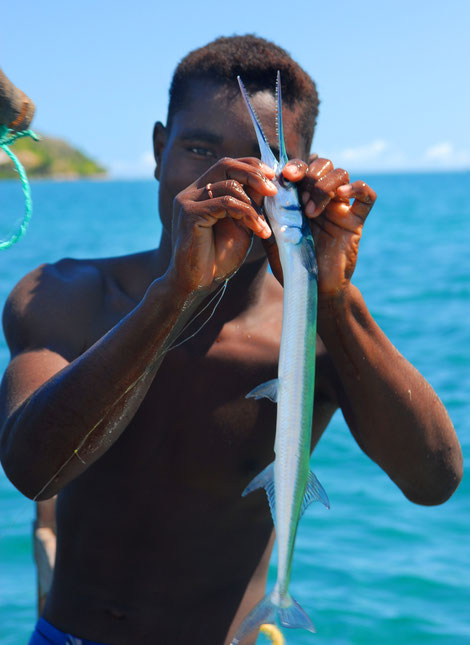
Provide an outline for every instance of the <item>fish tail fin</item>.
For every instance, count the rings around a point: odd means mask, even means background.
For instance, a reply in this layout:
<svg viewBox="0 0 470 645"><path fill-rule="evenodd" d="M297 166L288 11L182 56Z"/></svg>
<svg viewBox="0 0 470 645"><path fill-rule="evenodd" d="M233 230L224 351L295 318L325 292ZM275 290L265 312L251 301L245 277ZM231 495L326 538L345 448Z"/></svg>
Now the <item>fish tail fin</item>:
<svg viewBox="0 0 470 645"><path fill-rule="evenodd" d="M237 631L231 642L231 645L243 645L243 640L256 629L259 629L262 624L275 624L279 608L271 601L272 594L268 594L261 602L257 604L244 620Z"/></svg>
<svg viewBox="0 0 470 645"><path fill-rule="evenodd" d="M243 645L243 640L255 630L260 628L264 624L276 624L278 618L281 625L288 628L302 628L313 633L316 631L312 622L306 613L296 601L290 595L286 595L280 599L278 594L272 592L265 597L251 612L245 619L239 628L236 634L231 641L231 645Z"/></svg>
<svg viewBox="0 0 470 645"><path fill-rule="evenodd" d="M301 628L313 633L317 632L310 618L300 605L293 597L289 596L291 602L290 606L279 608L279 619L282 626L289 628Z"/></svg>

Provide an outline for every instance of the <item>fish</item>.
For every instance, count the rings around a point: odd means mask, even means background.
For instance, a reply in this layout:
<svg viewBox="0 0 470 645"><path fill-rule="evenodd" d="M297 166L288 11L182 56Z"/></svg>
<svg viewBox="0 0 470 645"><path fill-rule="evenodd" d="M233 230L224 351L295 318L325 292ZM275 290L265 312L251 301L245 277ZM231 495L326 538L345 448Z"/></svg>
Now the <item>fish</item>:
<svg viewBox="0 0 470 645"><path fill-rule="evenodd" d="M275 624L278 620L283 627L302 628L314 633L315 628L310 618L289 592L289 587L296 535L299 521L306 508L314 501L320 501L329 509L328 496L310 467L311 432L313 415L316 344L317 292L318 268L312 234L306 217L302 211L295 186L283 177L282 171L288 160L283 134L281 80L278 71L276 82L276 122L279 145L279 161L271 149L240 77L238 82L255 130L261 154L261 160L275 171L274 183L278 194L264 199L264 209L278 246L284 281L283 300L283 317L277 378L257 386L246 397L257 399L265 397L278 404L274 447L275 460L253 479L243 492L243 497L260 488L265 488L276 531L278 560L277 567L277 579L274 587L243 621L230 644L237 645L262 624Z"/></svg>

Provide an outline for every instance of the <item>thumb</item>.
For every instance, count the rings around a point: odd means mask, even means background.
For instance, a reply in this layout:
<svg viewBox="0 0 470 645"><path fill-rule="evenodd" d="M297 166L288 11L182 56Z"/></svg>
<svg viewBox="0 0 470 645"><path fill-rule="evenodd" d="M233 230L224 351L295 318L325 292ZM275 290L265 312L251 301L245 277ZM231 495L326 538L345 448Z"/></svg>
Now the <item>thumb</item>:
<svg viewBox="0 0 470 645"><path fill-rule="evenodd" d="M283 275L282 268L280 260L278 247L273 234L267 239L261 239L273 274L283 287Z"/></svg>

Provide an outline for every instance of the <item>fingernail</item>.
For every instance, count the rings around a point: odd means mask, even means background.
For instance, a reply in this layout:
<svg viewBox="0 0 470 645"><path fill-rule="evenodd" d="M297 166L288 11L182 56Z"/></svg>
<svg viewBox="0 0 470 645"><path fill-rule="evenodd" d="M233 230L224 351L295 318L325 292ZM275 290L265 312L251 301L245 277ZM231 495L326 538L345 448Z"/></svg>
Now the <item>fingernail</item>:
<svg viewBox="0 0 470 645"><path fill-rule="evenodd" d="M265 230L269 231L271 230L268 224L265 220L261 220L262 222L262 224Z"/></svg>
<svg viewBox="0 0 470 645"><path fill-rule="evenodd" d="M258 218L257 222L260 227L260 233L262 233L264 237L269 237L271 233L270 229L266 222L262 219Z"/></svg>
<svg viewBox="0 0 470 645"><path fill-rule="evenodd" d="M352 186L351 184L347 184L338 187L337 192L339 191L344 195L346 195L352 193Z"/></svg>
<svg viewBox="0 0 470 645"><path fill-rule="evenodd" d="M305 213L309 216L313 216L315 212L316 208L316 207L315 203L311 200L310 200L305 208Z"/></svg>
<svg viewBox="0 0 470 645"><path fill-rule="evenodd" d="M275 174L273 169L265 163L261 162L261 168L265 174L266 174L272 177Z"/></svg>
<svg viewBox="0 0 470 645"><path fill-rule="evenodd" d="M277 193L277 189L275 185L275 184L268 179L266 180L266 184L271 190L275 190Z"/></svg>
<svg viewBox="0 0 470 645"><path fill-rule="evenodd" d="M298 165L294 163L290 163L288 166L290 174L296 175L300 175L301 173L300 169Z"/></svg>
<svg viewBox="0 0 470 645"><path fill-rule="evenodd" d="M308 191L304 191L301 196L301 200L303 205L305 206L309 200L310 198L310 194Z"/></svg>

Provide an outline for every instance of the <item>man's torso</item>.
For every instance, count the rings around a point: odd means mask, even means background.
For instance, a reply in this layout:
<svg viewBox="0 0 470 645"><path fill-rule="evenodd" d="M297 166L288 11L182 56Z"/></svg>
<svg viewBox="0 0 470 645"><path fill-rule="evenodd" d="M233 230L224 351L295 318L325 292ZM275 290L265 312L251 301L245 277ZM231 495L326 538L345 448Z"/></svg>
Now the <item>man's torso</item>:
<svg viewBox="0 0 470 645"><path fill-rule="evenodd" d="M222 643L242 599L252 604L263 595L271 545L272 523L264 493L259 491L244 499L240 495L245 487L273 458L276 406L267 400L255 401L244 397L255 386L276 376L282 316L282 291L269 275L263 304L225 322L216 316L193 338L168 353L140 407L128 427L107 453L60 493L57 508L58 544L55 576L44 614L55 626L81 636L112 643L147 642L189 642ZM121 278L128 264L134 271L140 256L88 263L102 276L101 292L89 317L89 329L82 329L83 340L73 344L86 350L135 306ZM316 444L334 410L331 392L331 368L326 353L320 348L317 359L317 384L312 446ZM67 261L68 280L83 270L85 263ZM211 308L194 323L196 330Z"/></svg>

